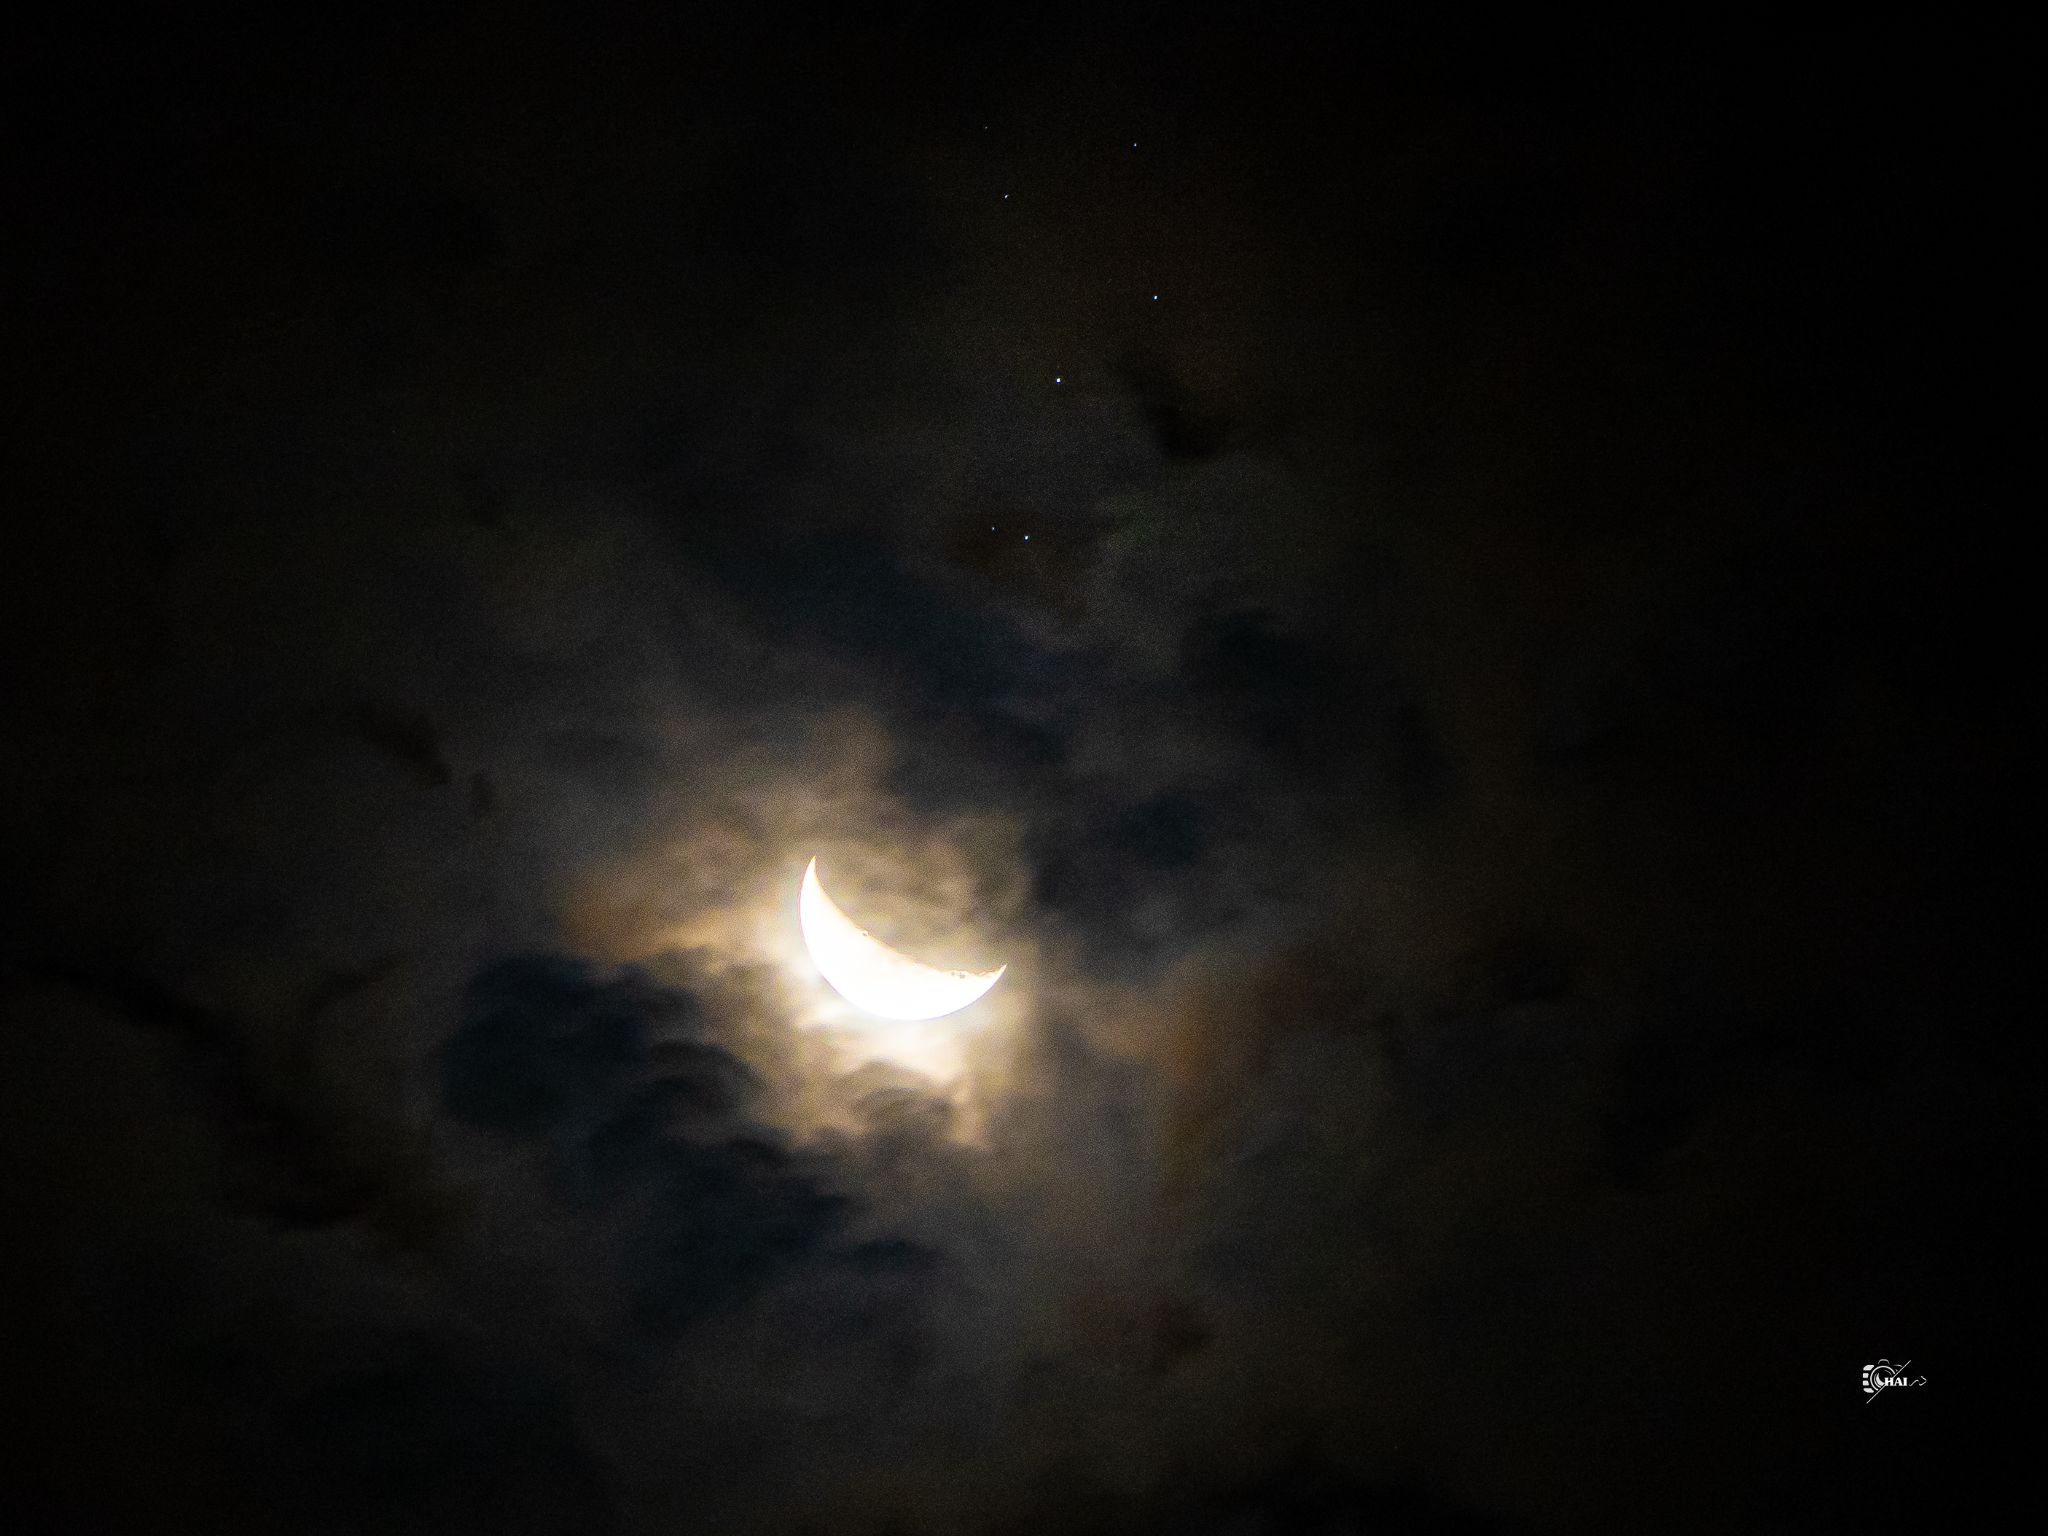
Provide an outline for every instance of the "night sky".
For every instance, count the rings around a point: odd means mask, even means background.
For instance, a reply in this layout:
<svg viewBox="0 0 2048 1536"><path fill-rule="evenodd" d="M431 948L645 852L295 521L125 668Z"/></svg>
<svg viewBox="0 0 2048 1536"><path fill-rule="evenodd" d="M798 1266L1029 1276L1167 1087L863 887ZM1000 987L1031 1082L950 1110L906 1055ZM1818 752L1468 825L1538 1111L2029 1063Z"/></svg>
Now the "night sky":
<svg viewBox="0 0 2048 1536"><path fill-rule="evenodd" d="M2006 1464L2033 1106L2007 971L2024 906L1997 888L2022 826L2004 807L2035 685L1993 683L2021 652L1988 592L2020 569L1972 465L1997 418L1974 408L2003 320L1985 291L2021 182L2001 183L2006 39L1915 28L1436 36L1164 9L1083 23L978 6L826 21L715 7L433 3L312 23L288 6L51 13L6 47L8 528L1 556L0 830L11 868L0 971L0 1181L5 1253L9 1531L652 1536L1225 1536L1940 1529ZM813 854L856 919L930 964L1009 971L944 1029L957 1071L892 1056L824 987L795 936L797 882ZM1865 1400L1859 1372L1881 1357L1927 1378Z"/></svg>

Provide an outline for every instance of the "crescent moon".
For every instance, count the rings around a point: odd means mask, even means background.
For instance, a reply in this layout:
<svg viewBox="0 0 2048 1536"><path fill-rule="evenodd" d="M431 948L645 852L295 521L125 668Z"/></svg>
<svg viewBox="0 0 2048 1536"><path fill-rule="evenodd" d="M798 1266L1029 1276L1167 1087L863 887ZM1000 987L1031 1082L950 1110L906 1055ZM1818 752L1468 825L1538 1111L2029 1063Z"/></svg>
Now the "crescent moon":
<svg viewBox="0 0 2048 1536"><path fill-rule="evenodd" d="M804 876L799 905L800 924L809 956L829 984L846 1000L862 1010L893 1020L918 1021L937 1018L965 1008L989 991L1006 971L1007 965L983 973L935 969L896 951L853 922L826 893L817 875L817 860L812 858Z"/></svg>

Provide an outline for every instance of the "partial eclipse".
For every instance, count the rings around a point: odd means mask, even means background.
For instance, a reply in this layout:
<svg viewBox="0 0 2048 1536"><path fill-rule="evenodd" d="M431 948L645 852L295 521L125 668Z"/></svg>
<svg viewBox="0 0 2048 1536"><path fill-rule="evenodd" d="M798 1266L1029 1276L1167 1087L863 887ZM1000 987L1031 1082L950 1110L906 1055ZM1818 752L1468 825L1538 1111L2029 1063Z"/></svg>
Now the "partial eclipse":
<svg viewBox="0 0 2048 1536"><path fill-rule="evenodd" d="M934 1019L967 1007L988 992L1006 971L1007 965L982 973L934 968L895 951L853 922L826 893L817 875L817 859L811 859L804 876L799 905L800 923L807 951L820 973L841 996L861 1010L892 1020L915 1021Z"/></svg>

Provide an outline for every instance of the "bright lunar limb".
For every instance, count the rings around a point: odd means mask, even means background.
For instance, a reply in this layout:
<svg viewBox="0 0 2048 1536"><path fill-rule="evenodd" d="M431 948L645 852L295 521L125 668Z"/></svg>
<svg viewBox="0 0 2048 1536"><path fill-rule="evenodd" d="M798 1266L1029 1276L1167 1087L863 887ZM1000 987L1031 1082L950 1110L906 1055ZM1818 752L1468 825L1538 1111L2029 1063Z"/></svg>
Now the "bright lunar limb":
<svg viewBox="0 0 2048 1536"><path fill-rule="evenodd" d="M894 1020L915 1021L937 1018L968 1006L992 988L1008 966L984 973L944 970L927 966L894 950L854 923L828 896L818 878L815 857L805 871L798 914L806 947L819 972L846 1000L864 1011Z"/></svg>

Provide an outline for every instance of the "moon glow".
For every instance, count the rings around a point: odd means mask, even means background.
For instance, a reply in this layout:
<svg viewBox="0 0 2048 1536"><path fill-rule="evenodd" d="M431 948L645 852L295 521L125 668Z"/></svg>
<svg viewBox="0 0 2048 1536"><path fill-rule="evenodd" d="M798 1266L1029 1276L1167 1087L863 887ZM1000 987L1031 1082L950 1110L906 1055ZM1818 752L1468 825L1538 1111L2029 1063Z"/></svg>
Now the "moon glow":
<svg viewBox="0 0 2048 1536"><path fill-rule="evenodd" d="M825 980L845 999L861 1010L895 1021L919 1021L937 1018L963 1009L991 990L1008 965L983 973L940 969L923 964L894 950L854 923L827 895L818 877L815 857L806 869L799 904L800 925L808 953Z"/></svg>

